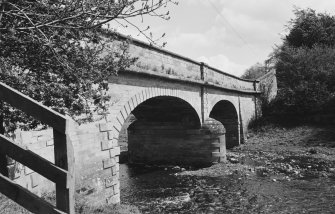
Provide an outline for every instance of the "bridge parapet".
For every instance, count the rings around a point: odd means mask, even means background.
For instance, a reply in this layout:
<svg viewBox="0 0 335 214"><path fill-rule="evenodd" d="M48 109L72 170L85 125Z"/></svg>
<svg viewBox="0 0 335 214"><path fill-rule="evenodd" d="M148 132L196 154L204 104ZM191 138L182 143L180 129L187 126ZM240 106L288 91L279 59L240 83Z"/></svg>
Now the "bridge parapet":
<svg viewBox="0 0 335 214"><path fill-rule="evenodd" d="M185 79L195 80L197 81L201 80L200 67L200 63L194 62L190 60L179 57L168 52L165 52L160 49L150 46L145 45L147 44L132 43L129 48L129 51L131 55L138 58L137 62L129 70L143 73L147 73L173 76Z"/></svg>
<svg viewBox="0 0 335 214"><path fill-rule="evenodd" d="M136 63L129 68L128 72L134 72L142 74L148 74L172 79L185 81L217 87L235 91L250 93L259 93L259 80L246 80L224 72L200 62L195 61L191 59L151 45L135 39L131 39L119 34L119 38L124 40L126 39L130 40L129 51L130 55L137 58Z"/></svg>
<svg viewBox="0 0 335 214"><path fill-rule="evenodd" d="M205 64L203 64L204 68L204 79L205 81L231 89L234 89L244 91L248 91L252 92L257 91L257 84L259 84L259 82L258 81L250 80L245 80L230 74L224 73L224 72L217 69L209 66Z"/></svg>

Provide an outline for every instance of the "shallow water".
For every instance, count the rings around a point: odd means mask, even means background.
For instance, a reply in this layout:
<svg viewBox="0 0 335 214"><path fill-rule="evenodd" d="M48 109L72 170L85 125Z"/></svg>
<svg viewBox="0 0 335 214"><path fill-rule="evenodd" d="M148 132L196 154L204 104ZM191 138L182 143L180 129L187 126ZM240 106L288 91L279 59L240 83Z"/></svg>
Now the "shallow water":
<svg viewBox="0 0 335 214"><path fill-rule="evenodd" d="M261 176L256 173L248 175L237 172L232 174L219 177L205 177L180 175L176 175L176 171L169 169L156 167L132 167L125 164L121 164L120 169L121 191L121 202L128 203L138 206L143 213L335 213L335 178L307 178L292 180L279 179L275 181L271 178L267 176Z"/></svg>

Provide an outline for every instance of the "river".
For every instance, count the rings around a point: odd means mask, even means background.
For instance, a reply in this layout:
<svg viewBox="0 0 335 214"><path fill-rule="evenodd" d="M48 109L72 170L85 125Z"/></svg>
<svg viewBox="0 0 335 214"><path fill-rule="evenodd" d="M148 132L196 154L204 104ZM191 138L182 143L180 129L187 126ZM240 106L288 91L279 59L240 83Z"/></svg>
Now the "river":
<svg viewBox="0 0 335 214"><path fill-rule="evenodd" d="M335 213L335 177L308 178L289 180L291 179L284 179L278 180L272 179L259 173L253 173L252 169L250 173L245 173L237 170L224 176L210 177L205 175L197 176L180 173L180 169L173 169L170 167L128 166L127 164L121 164L120 169L121 193L121 201L126 204L131 204L136 206L144 213L254 213Z"/></svg>

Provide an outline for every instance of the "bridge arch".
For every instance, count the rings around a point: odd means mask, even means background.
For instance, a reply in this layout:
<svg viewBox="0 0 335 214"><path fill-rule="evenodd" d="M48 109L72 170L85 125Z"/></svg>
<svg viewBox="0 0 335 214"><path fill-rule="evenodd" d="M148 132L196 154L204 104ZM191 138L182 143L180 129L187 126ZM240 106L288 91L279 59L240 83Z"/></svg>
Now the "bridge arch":
<svg viewBox="0 0 335 214"><path fill-rule="evenodd" d="M221 100L216 102L213 106L212 110L210 112L209 117L221 122L224 126L226 130L226 146L227 148L231 148L240 144L240 134L239 136L240 128L238 111L235 106L231 101L225 100Z"/></svg>
<svg viewBox="0 0 335 214"><path fill-rule="evenodd" d="M158 122L162 123L169 122L174 122L182 124L185 127L196 129L201 127L201 122L199 117L195 109L191 105L191 104L184 100L178 97L170 96L157 96L146 100L138 105L131 113L136 117L137 120L141 120L147 122Z"/></svg>
<svg viewBox="0 0 335 214"><path fill-rule="evenodd" d="M117 141L119 137L120 132L129 115L139 106L149 100L153 98L163 97L172 99L174 98L177 100L181 101L186 105L192 108L197 115L198 118L201 118L201 110L197 100L184 94L184 92L177 89L163 88L155 87L151 87L143 90L139 92L132 96L130 96L125 100L121 102L118 102L116 106L112 106L109 113L106 117L106 121L111 124L113 129L109 131L109 139L113 139Z"/></svg>

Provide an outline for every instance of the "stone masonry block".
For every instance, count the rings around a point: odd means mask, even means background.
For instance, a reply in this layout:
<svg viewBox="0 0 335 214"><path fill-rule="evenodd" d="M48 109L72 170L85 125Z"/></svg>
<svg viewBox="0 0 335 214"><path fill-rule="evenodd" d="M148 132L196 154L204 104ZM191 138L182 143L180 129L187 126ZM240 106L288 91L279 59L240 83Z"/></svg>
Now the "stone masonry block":
<svg viewBox="0 0 335 214"><path fill-rule="evenodd" d="M115 171L117 172L114 174L112 174L113 178L117 179L121 178L119 176L119 171Z"/></svg>
<svg viewBox="0 0 335 214"><path fill-rule="evenodd" d="M120 194L120 184L118 181L117 183L113 185L114 194Z"/></svg>
<svg viewBox="0 0 335 214"><path fill-rule="evenodd" d="M145 91L143 90L142 89L140 96L141 94L142 102L146 100L147 99L145 95Z"/></svg>
<svg viewBox="0 0 335 214"><path fill-rule="evenodd" d="M46 146L53 146L54 145L54 141L52 138L51 140L47 140L46 142Z"/></svg>
<svg viewBox="0 0 335 214"><path fill-rule="evenodd" d="M7 163L8 165L12 165L15 164L15 160L7 156Z"/></svg>
<svg viewBox="0 0 335 214"><path fill-rule="evenodd" d="M98 131L99 127L99 123L96 123L98 124L94 124L89 126L84 126L84 125L79 127L76 131L75 134L78 135L83 135L92 133L96 133Z"/></svg>
<svg viewBox="0 0 335 214"><path fill-rule="evenodd" d="M160 96L161 94L160 95L160 90L157 86L156 88L155 86L154 91L155 96Z"/></svg>
<svg viewBox="0 0 335 214"><path fill-rule="evenodd" d="M29 138L31 139L26 138L22 138L22 144L32 144L37 142L38 141L38 137L36 136L34 137Z"/></svg>
<svg viewBox="0 0 335 214"><path fill-rule="evenodd" d="M103 140L105 141L101 141L101 150L104 151L109 149L110 148L109 143L109 141L107 140Z"/></svg>
<svg viewBox="0 0 335 214"><path fill-rule="evenodd" d="M157 87L154 88L155 92L155 95L157 96L161 95L159 93L159 88Z"/></svg>
<svg viewBox="0 0 335 214"><path fill-rule="evenodd" d="M109 137L108 136L108 132L100 132L99 135L100 141L108 141Z"/></svg>
<svg viewBox="0 0 335 214"><path fill-rule="evenodd" d="M32 132L21 132L20 134L23 141L26 142L30 142L32 137L33 137L33 136Z"/></svg>
<svg viewBox="0 0 335 214"><path fill-rule="evenodd" d="M45 141L49 140L53 138L53 136L42 135L38 135L40 136L37 136L37 141Z"/></svg>
<svg viewBox="0 0 335 214"><path fill-rule="evenodd" d="M128 104L128 102L126 102L124 106L125 111L127 116L126 116L125 120L127 117L131 112L131 110Z"/></svg>
<svg viewBox="0 0 335 214"><path fill-rule="evenodd" d="M46 140L42 141L38 141L34 142L33 143L28 145L29 150L33 151L40 150L44 148L46 148Z"/></svg>
<svg viewBox="0 0 335 214"><path fill-rule="evenodd" d="M113 153L112 153L111 153L111 157L113 157L117 155L118 155L120 154L116 154L114 155L115 152L117 152L117 150L113 151L115 150L112 148L117 147L117 140L115 139L112 140L107 140L101 141L101 150L103 151L107 150L112 149ZM112 155L113 154L113 156Z"/></svg>
<svg viewBox="0 0 335 214"><path fill-rule="evenodd" d="M113 123L101 123L100 122L99 127L100 132L102 132L109 131L113 129Z"/></svg>
<svg viewBox="0 0 335 214"><path fill-rule="evenodd" d="M119 183L119 181L116 177L112 176L111 176L107 178L105 178L105 187L107 188L112 187L118 183Z"/></svg>
<svg viewBox="0 0 335 214"><path fill-rule="evenodd" d="M131 99L132 99L132 102L134 106L134 108L138 105L139 101L139 98L136 93Z"/></svg>
<svg viewBox="0 0 335 214"><path fill-rule="evenodd" d="M20 173L17 172L15 164L13 165L7 166L8 169L9 177L11 180L18 179L20 177Z"/></svg>
<svg viewBox="0 0 335 214"><path fill-rule="evenodd" d="M110 152L110 157L113 158L116 156L119 156L120 154L120 148L118 145L117 147L113 147L115 148L109 150Z"/></svg>
<svg viewBox="0 0 335 214"><path fill-rule="evenodd" d="M151 98L155 96L154 88L151 87L149 90L149 97Z"/></svg>
<svg viewBox="0 0 335 214"><path fill-rule="evenodd" d="M41 180L41 178L39 174L35 173L34 173L30 175L31 183L31 187L33 188L39 185L39 184Z"/></svg>
<svg viewBox="0 0 335 214"><path fill-rule="evenodd" d="M143 102L141 94L137 94L135 95L136 101L137 105L138 104Z"/></svg>
<svg viewBox="0 0 335 214"><path fill-rule="evenodd" d="M134 99L134 97L132 97L128 102L128 104L130 108L131 111L136 107Z"/></svg>
<svg viewBox="0 0 335 214"><path fill-rule="evenodd" d="M143 90L142 92L142 96L144 101L148 99L147 92L147 90Z"/></svg>
<svg viewBox="0 0 335 214"><path fill-rule="evenodd" d="M53 129L44 129L46 130L34 131L33 132L33 136L47 136L52 137L53 135Z"/></svg>
<svg viewBox="0 0 335 214"><path fill-rule="evenodd" d="M34 173L34 171L30 169L30 168L25 166L24 168L25 174L26 175L28 175Z"/></svg>
<svg viewBox="0 0 335 214"><path fill-rule="evenodd" d="M112 168L110 167L115 166L116 162L115 158L107 158L109 159L104 159L103 162L103 169Z"/></svg>
<svg viewBox="0 0 335 214"><path fill-rule="evenodd" d="M105 116L106 122L112 122L110 121L114 120L115 116L114 114L106 114Z"/></svg>
<svg viewBox="0 0 335 214"><path fill-rule="evenodd" d="M114 116L106 116L107 120L108 120L108 124L111 124L108 126L113 127L117 127L117 129L121 129L122 125L122 122L120 122L124 120L121 120L118 118Z"/></svg>
<svg viewBox="0 0 335 214"><path fill-rule="evenodd" d="M119 133L115 128L114 130L108 131L108 139L110 140L114 139L118 139Z"/></svg>
<svg viewBox="0 0 335 214"><path fill-rule="evenodd" d="M113 128L117 130L119 133L121 131L122 127L122 126L121 122L117 121L114 123L113 124Z"/></svg>
<svg viewBox="0 0 335 214"><path fill-rule="evenodd" d="M99 127L100 132L106 131L107 127L106 123L101 123L100 122Z"/></svg>
<svg viewBox="0 0 335 214"><path fill-rule="evenodd" d="M126 108L121 108L120 113L123 119L122 121L125 121L128 115L128 114L125 109Z"/></svg>
<svg viewBox="0 0 335 214"><path fill-rule="evenodd" d="M116 204L120 203L120 194L117 194L112 196L108 198L107 199L107 204Z"/></svg>
<svg viewBox="0 0 335 214"><path fill-rule="evenodd" d="M155 95L156 96L160 96L161 94L160 93L160 89L157 87L154 88L155 93L154 91Z"/></svg>
<svg viewBox="0 0 335 214"><path fill-rule="evenodd" d="M113 140L109 140L111 147L109 148L113 148L118 146L118 140L116 139L111 139Z"/></svg>
<svg viewBox="0 0 335 214"><path fill-rule="evenodd" d="M112 166L112 174L113 176L117 175L118 172L119 174L119 164L115 164L117 165Z"/></svg>
<svg viewBox="0 0 335 214"><path fill-rule="evenodd" d="M131 98L128 102L129 110L130 108L130 112L131 114L132 110L135 110L133 109L137 107L134 105L134 103L133 98Z"/></svg>
<svg viewBox="0 0 335 214"><path fill-rule="evenodd" d="M148 98L152 98L153 96L153 91L151 87L148 89Z"/></svg>
<svg viewBox="0 0 335 214"><path fill-rule="evenodd" d="M120 113L115 117L118 123L122 126L124 124L125 120L123 116L122 117L121 113Z"/></svg>

